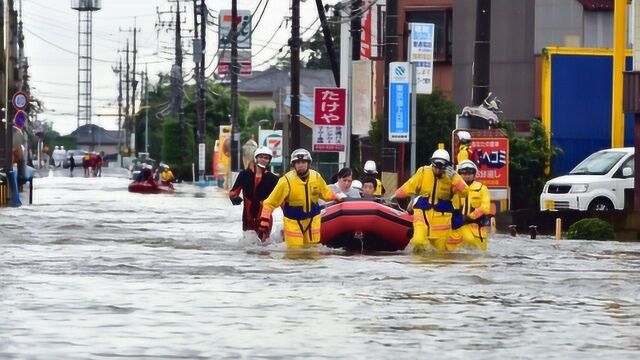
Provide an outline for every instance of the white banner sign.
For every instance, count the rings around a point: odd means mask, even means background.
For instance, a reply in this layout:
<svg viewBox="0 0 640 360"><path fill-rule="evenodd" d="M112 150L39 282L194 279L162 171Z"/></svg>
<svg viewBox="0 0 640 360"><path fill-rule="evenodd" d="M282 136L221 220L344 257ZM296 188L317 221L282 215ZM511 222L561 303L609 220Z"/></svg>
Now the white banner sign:
<svg viewBox="0 0 640 360"><path fill-rule="evenodd" d="M409 52L409 62L415 63L416 69L416 90L418 94L432 94L433 66L434 38L434 24L428 23L410 23Z"/></svg>

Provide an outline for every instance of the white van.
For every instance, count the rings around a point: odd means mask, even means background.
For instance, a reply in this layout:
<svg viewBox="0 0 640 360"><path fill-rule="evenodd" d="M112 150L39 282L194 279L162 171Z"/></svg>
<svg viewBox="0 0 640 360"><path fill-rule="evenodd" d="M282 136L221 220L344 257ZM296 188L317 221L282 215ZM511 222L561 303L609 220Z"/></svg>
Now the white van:
<svg viewBox="0 0 640 360"><path fill-rule="evenodd" d="M540 198L540 207L541 211L550 210L614 210L623 210L625 203L625 192L634 188L634 176L635 172L634 159L634 148L628 147L626 148L615 148L603 150L593 153L574 168L569 174L549 180L545 185Z"/></svg>

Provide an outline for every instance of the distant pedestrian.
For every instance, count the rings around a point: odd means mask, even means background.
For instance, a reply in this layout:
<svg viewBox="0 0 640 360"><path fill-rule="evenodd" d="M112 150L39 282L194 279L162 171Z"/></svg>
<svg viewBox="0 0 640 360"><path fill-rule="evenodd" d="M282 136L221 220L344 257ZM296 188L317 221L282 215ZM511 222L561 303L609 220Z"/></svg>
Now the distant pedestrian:
<svg viewBox="0 0 640 360"><path fill-rule="evenodd" d="M75 160L73 154L71 153L69 157L69 162L70 176L73 177L73 172L75 165Z"/></svg>

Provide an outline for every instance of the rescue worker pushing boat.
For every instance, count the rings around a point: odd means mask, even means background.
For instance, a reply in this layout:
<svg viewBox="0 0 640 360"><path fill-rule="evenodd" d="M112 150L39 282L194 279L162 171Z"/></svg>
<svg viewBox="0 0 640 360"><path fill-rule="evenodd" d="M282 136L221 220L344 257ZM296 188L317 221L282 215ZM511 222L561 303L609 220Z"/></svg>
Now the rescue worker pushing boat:
<svg viewBox="0 0 640 360"><path fill-rule="evenodd" d="M419 195L413 207L413 228L414 232L411 242L415 251L423 250L431 245L438 250L446 250L451 231L451 219L454 209L452 201L453 194L459 194L459 196L466 197L468 191L468 187L461 177L452 169L449 153L443 149L438 149L433 154L430 160L430 165L420 167L413 176L396 191L393 197L404 198L414 194Z"/></svg>
<svg viewBox="0 0 640 360"><path fill-rule="evenodd" d="M264 201L258 234L264 242L272 223L272 211L283 203L284 225L284 238L288 248L297 248L316 245L320 242L320 227L321 223L319 199L326 201L339 200L339 196L333 193L319 173L310 168L312 160L311 154L305 149L295 149L291 155L291 165L295 168L282 176L268 198Z"/></svg>
<svg viewBox="0 0 640 360"><path fill-rule="evenodd" d="M260 216L262 209L262 203L269 195L275 187L278 180L277 176L269 171L269 167L272 157L272 151L266 147L259 147L254 152L255 166L251 166L239 173L233 186L229 192L230 201L235 205L240 205L244 200L242 221L243 223L243 231L252 230L258 232ZM241 191L243 197L239 196Z"/></svg>
<svg viewBox="0 0 640 360"><path fill-rule="evenodd" d="M465 246L474 247L485 250L487 246L487 225L489 225L490 203L490 193L488 188L483 184L475 180L478 169L474 162L470 160L464 160L458 166L457 170L469 188L467 197L458 195L454 196L454 206L459 209L458 217L454 215L452 238L461 238Z"/></svg>

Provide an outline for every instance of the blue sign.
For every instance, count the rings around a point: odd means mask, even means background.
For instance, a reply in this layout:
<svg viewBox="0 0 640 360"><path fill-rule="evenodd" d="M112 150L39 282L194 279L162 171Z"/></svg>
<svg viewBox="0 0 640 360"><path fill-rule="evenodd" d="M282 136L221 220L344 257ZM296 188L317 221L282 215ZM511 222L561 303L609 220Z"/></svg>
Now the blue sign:
<svg viewBox="0 0 640 360"><path fill-rule="evenodd" d="M410 110L409 68L409 64L405 62L392 62L390 65L389 104L389 122L388 127L389 137L389 141L394 142L409 142Z"/></svg>
<svg viewBox="0 0 640 360"><path fill-rule="evenodd" d="M20 110L18 110L15 115L13 123L15 127L19 129L23 129L25 125L27 119L27 115L24 111Z"/></svg>

